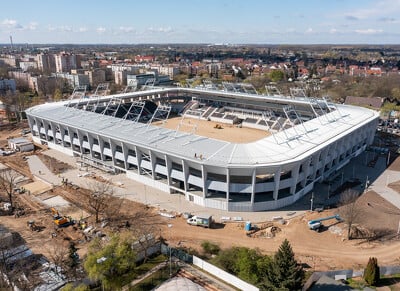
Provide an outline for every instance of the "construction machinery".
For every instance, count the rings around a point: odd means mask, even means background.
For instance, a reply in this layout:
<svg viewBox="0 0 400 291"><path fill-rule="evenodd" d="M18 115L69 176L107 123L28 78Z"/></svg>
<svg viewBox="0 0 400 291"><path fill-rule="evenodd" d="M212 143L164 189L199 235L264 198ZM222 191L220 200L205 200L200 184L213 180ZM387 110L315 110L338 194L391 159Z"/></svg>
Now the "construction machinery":
<svg viewBox="0 0 400 291"><path fill-rule="evenodd" d="M54 208L52 207L51 209L53 217L53 222L59 227L65 227L70 225L74 223L73 222L71 218L66 216L61 216L59 212Z"/></svg>
<svg viewBox="0 0 400 291"><path fill-rule="evenodd" d="M321 222L326 220L335 219L339 222L342 221L341 217L337 214L334 215L322 218L312 220L308 221L308 225L309 229L317 231L321 228L322 224Z"/></svg>
<svg viewBox="0 0 400 291"><path fill-rule="evenodd" d="M34 220L29 220L28 222L27 220L27 225L31 231L35 231L39 232L41 229L35 222Z"/></svg>

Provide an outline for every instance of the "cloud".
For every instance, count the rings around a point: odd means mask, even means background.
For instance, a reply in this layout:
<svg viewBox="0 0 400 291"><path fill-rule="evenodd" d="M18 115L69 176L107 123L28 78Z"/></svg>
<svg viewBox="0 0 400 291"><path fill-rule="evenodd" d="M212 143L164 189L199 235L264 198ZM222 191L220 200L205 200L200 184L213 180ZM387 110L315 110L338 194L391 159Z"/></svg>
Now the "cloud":
<svg viewBox="0 0 400 291"><path fill-rule="evenodd" d="M96 29L97 33L101 34L106 32L106 28L102 27L99 27Z"/></svg>
<svg viewBox="0 0 400 291"><path fill-rule="evenodd" d="M9 29L23 29L23 26L16 21L17 20L10 19L6 19L1 22L1 26L2 26Z"/></svg>
<svg viewBox="0 0 400 291"><path fill-rule="evenodd" d="M305 31L306 34L310 34L314 32L312 28L311 27L309 28Z"/></svg>
<svg viewBox="0 0 400 291"><path fill-rule="evenodd" d="M383 32L383 30L381 29L374 29L368 28L370 29L358 29L353 31L359 34L378 34Z"/></svg>
<svg viewBox="0 0 400 291"><path fill-rule="evenodd" d="M135 29L132 27L128 27L120 26L119 29L121 31L127 33L135 32Z"/></svg>
<svg viewBox="0 0 400 291"><path fill-rule="evenodd" d="M162 33L166 33L171 32L174 30L170 27L161 27L155 28L151 27L147 29L149 32Z"/></svg>
<svg viewBox="0 0 400 291"><path fill-rule="evenodd" d="M59 29L60 31L65 32L72 32L73 30L71 26L60 26Z"/></svg>
<svg viewBox="0 0 400 291"><path fill-rule="evenodd" d="M38 23L36 22L30 22L26 27L26 29L31 30L36 30L38 25Z"/></svg>
<svg viewBox="0 0 400 291"><path fill-rule="evenodd" d="M355 21L359 20L359 18L353 15L346 15L345 18L346 20Z"/></svg>
<svg viewBox="0 0 400 291"><path fill-rule="evenodd" d="M383 22L393 23L397 23L398 21L393 17L382 17L378 19L378 21Z"/></svg>
<svg viewBox="0 0 400 291"><path fill-rule="evenodd" d="M400 13L400 0L381 0L377 1L371 1L369 7L354 10L346 14L346 19L351 20L363 19L367 19L372 17L380 19L381 18L392 18L392 15L396 15L396 14ZM356 19L350 19L347 17L353 17Z"/></svg>

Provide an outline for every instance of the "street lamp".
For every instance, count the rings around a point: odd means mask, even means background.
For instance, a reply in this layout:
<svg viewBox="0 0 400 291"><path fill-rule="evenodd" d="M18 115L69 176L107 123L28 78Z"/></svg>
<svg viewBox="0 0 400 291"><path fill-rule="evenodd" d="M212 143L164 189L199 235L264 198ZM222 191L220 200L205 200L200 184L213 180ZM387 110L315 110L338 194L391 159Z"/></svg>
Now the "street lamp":
<svg viewBox="0 0 400 291"><path fill-rule="evenodd" d="M314 192L312 192L310 201L311 203L311 211L313 211L313 204L314 196Z"/></svg>

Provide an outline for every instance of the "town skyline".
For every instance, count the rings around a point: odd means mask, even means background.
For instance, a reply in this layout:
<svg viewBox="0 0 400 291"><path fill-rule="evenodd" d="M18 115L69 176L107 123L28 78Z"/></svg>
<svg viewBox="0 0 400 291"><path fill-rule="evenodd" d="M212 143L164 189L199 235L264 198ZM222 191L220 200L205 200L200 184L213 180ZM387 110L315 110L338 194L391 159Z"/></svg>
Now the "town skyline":
<svg viewBox="0 0 400 291"><path fill-rule="evenodd" d="M189 1L174 0L168 2L156 0L149 3L116 1L111 4L104 1L79 1L74 0L63 6L47 0L34 2L24 0L17 3L11 1L2 3L2 13L0 17L0 43L9 44L11 35L14 43L57 44L69 43L74 44L100 44L193 43L235 44L400 44L400 34L397 29L399 22L400 0L360 1L338 1L322 2L316 0L308 1L290 1L274 2L254 0L249 2L241 1Z"/></svg>

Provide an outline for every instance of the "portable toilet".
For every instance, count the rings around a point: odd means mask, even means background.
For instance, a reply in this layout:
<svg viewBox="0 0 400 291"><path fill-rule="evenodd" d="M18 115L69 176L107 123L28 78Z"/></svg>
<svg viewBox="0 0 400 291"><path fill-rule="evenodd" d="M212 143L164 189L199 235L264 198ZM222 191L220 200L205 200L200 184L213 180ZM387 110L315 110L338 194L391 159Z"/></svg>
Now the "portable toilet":
<svg viewBox="0 0 400 291"><path fill-rule="evenodd" d="M251 222L249 221L247 221L245 225L245 229L246 231L250 231L252 227L251 226Z"/></svg>

